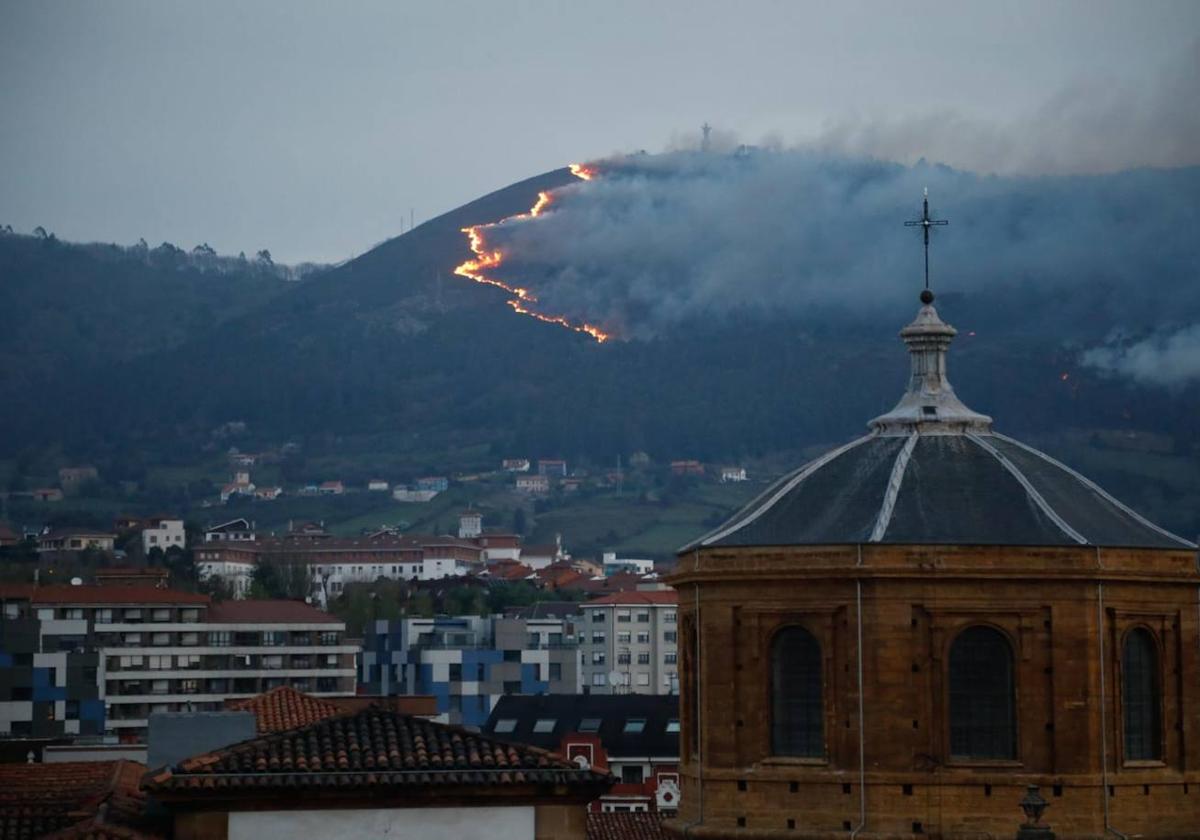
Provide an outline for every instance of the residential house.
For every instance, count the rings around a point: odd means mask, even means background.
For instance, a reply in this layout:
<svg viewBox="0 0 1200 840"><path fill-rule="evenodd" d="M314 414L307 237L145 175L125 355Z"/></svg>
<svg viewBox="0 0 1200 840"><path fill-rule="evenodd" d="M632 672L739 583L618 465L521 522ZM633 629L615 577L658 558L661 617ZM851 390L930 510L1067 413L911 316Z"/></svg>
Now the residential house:
<svg viewBox="0 0 1200 840"><path fill-rule="evenodd" d="M583 603L580 644L584 683L594 694L678 694L677 643L677 622L678 594L673 590L664 588L614 593Z"/></svg>
<svg viewBox="0 0 1200 840"><path fill-rule="evenodd" d="M168 548L177 548L183 550L186 546L186 537L183 520L172 518L153 518L148 520L141 533L143 554L147 556L152 549L157 548L165 552Z"/></svg>
<svg viewBox="0 0 1200 840"><path fill-rule="evenodd" d="M261 501L272 501L278 499L283 493L283 488L279 486L270 486L266 487L256 487L254 494L254 499Z"/></svg>
<svg viewBox="0 0 1200 840"><path fill-rule="evenodd" d="M544 476L560 478L567 476L567 464L565 460L559 459L538 459L538 474Z"/></svg>
<svg viewBox="0 0 1200 840"><path fill-rule="evenodd" d="M59 502L63 500L64 496L63 491L58 488L35 488L29 492L29 496L35 501L48 502Z"/></svg>
<svg viewBox="0 0 1200 840"><path fill-rule="evenodd" d="M643 576L653 573L654 569L654 561L649 559L623 558L618 558L615 552L604 552L602 558L603 574L607 577L623 572L629 572Z"/></svg>
<svg viewBox="0 0 1200 840"><path fill-rule="evenodd" d="M670 470L672 475L681 476L703 476L705 472L703 464L696 460L678 460L670 462Z"/></svg>
<svg viewBox="0 0 1200 840"><path fill-rule="evenodd" d="M399 502L412 503L426 503L430 501L439 494L437 490L428 490L412 489L405 485L398 485L393 489L392 494L394 500Z"/></svg>
<svg viewBox="0 0 1200 840"><path fill-rule="evenodd" d="M519 492L531 495L544 495L550 492L550 479L546 475L539 474L535 475L518 475L515 480L515 489Z"/></svg>
<svg viewBox="0 0 1200 840"><path fill-rule="evenodd" d="M473 539L483 550L482 559L486 564L503 559L519 560L521 552L521 539L519 535L488 531L478 535Z"/></svg>
<svg viewBox="0 0 1200 840"><path fill-rule="evenodd" d="M445 492L449 486L449 479L443 476L427 476L416 479L416 490L431 491L436 493Z"/></svg>
<svg viewBox="0 0 1200 840"><path fill-rule="evenodd" d="M486 734L552 751L584 766L611 773L617 779L613 787L588 806L596 812L675 812L680 798L679 761L680 708L677 696L580 694L571 695L502 696L481 730Z"/></svg>
<svg viewBox="0 0 1200 840"><path fill-rule="evenodd" d="M297 837L389 837L398 840L483 836L522 840L585 840L587 803L601 796L613 782L611 776L545 752L385 709L370 707L351 715L325 718L307 725L229 746L165 767L147 780L146 791L172 814L175 837L239 840L293 840ZM346 751L330 745L355 745Z"/></svg>
<svg viewBox="0 0 1200 840"><path fill-rule="evenodd" d="M529 459L523 458L511 458L502 460L502 467L505 471L514 472L528 472L531 466Z"/></svg>
<svg viewBox="0 0 1200 840"><path fill-rule="evenodd" d="M720 479L722 483L737 482L743 482L747 480L746 468L742 467L722 467Z"/></svg>
<svg viewBox="0 0 1200 840"><path fill-rule="evenodd" d="M65 528L49 531L38 536L38 553L61 551L81 551L90 549L110 552L114 549L115 535L111 533L82 529Z"/></svg>
<svg viewBox="0 0 1200 840"><path fill-rule="evenodd" d="M389 482L381 479L370 479L367 484L367 490L371 492L387 492L389 489Z"/></svg>
<svg viewBox="0 0 1200 840"><path fill-rule="evenodd" d="M247 542L256 540L255 523L243 518L238 518L210 527L204 531L204 542Z"/></svg>
<svg viewBox="0 0 1200 840"><path fill-rule="evenodd" d="M343 495L345 491L344 483L339 480L323 481L318 488L318 495Z"/></svg>
<svg viewBox="0 0 1200 840"><path fill-rule="evenodd" d="M535 569L542 569L554 563L570 559L570 555L563 550L561 539L561 535L556 535L555 543L526 545L522 547L520 557L521 561Z"/></svg>
<svg viewBox="0 0 1200 840"><path fill-rule="evenodd" d="M471 510L467 510L460 513L458 519L458 537L464 539L472 539L478 537L482 534L482 515L479 511Z"/></svg>

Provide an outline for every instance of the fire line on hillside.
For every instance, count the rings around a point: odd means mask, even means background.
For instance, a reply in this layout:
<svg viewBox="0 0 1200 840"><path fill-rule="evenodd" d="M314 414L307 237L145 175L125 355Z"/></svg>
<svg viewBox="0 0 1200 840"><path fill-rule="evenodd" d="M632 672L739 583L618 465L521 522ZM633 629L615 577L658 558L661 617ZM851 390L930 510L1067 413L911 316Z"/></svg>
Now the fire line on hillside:
<svg viewBox="0 0 1200 840"><path fill-rule="evenodd" d="M613 336L595 325L558 316L538 312L529 307L539 300L529 289L509 284L485 273L499 267L505 258L501 249L489 249L486 242L484 231L510 221L535 218L541 215L553 202L552 193L543 190L529 211L502 219L497 222L470 226L461 230L468 235L469 246L476 257L464 261L453 270L455 274L480 283L496 286L514 296L506 302L515 312L532 317L543 322L555 324L590 336L600 343L608 341ZM597 172L585 164L571 164L569 168L572 174L583 180L592 180Z"/></svg>

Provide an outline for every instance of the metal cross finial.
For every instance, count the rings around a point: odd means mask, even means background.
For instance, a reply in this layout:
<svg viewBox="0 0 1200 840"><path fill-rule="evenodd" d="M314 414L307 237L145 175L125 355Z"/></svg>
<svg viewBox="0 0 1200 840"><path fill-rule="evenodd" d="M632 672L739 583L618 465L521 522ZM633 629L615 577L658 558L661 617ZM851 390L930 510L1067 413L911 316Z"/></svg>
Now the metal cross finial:
<svg viewBox="0 0 1200 840"><path fill-rule="evenodd" d="M929 253L930 231L931 227L949 225L947 220L930 219L928 196L928 187L924 189L923 214L920 219L904 222L905 226L913 227L918 226L922 227L924 239L925 273L925 289L929 290Z"/></svg>

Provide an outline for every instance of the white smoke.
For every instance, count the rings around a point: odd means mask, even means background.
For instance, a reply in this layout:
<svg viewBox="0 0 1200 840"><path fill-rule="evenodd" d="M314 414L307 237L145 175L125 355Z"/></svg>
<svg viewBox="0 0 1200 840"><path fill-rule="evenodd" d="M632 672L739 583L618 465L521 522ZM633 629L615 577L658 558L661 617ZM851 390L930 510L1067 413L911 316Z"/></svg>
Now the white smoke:
<svg viewBox="0 0 1200 840"><path fill-rule="evenodd" d="M1194 324L1179 330L1155 335L1133 343L1127 343L1116 337L1106 345L1088 350L1082 357L1083 364L1106 373L1126 377L1143 384L1172 387L1181 386L1200 379L1200 324Z"/></svg>

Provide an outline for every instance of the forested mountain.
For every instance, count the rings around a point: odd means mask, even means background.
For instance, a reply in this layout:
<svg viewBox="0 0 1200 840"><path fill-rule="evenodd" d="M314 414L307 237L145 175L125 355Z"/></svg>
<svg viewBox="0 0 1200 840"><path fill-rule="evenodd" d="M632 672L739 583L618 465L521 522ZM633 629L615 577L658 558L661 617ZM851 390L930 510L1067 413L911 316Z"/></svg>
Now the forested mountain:
<svg viewBox="0 0 1200 840"><path fill-rule="evenodd" d="M895 332L916 312L917 301L858 321L743 314L716 320L690 319L647 340L596 342L586 336L512 313L504 291L454 276L453 267L470 255L461 228L528 210L539 192L573 182L567 170L557 170L500 190L394 238L352 261L294 284L266 273L213 273L178 267L165 271L146 259L100 254L60 243L0 237L0 299L5 410L0 418L0 458L31 447L59 446L73 458L119 457L123 451L179 463L211 443L213 430L234 420L247 424L249 448L296 440L313 451L334 441L345 452L412 451L416 463L436 463L432 454L482 444L490 454L586 456L599 463L641 449L661 458L731 459L846 439L895 402L904 384L908 361ZM946 294L939 298L940 313L963 332L952 353L951 379L968 405L995 416L1001 430L1044 442L1065 430L1131 430L1164 434L1178 457L1194 458L1200 444L1200 395L1195 385L1169 390L1102 375L1080 365L1080 347L1056 321L1076 319L1087 303L1031 288L1018 297L1005 293ZM1156 486L1152 475L1130 490L1135 497L1158 498L1176 490ZM1168 523L1186 529L1188 513L1164 502ZM1132 290L1105 291L1105 301Z"/></svg>

